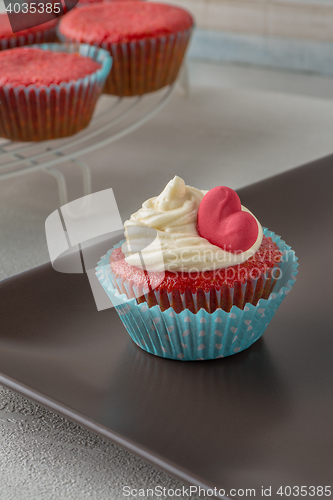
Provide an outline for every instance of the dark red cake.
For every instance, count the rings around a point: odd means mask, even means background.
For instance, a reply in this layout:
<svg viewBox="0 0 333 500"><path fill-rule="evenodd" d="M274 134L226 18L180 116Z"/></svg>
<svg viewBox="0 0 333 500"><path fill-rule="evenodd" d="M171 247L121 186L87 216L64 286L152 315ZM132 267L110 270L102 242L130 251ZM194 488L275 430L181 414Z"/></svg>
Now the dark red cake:
<svg viewBox="0 0 333 500"><path fill-rule="evenodd" d="M193 312L202 307L212 313L219 307L229 312L233 304L242 309L247 302L256 305L260 298L267 299L273 288L276 280L279 276L278 272L273 272L277 267L282 255L277 246L271 239L264 236L259 250L250 258L241 264L212 271L192 273L179 273L166 271L163 280L160 284L160 273L147 273L141 269L127 264L120 248L114 250L110 258L111 268L115 275L130 284L130 288L136 287L150 289L149 293L138 298L138 302L147 301L150 308L158 303L163 311L171 306L177 313L184 309L180 294L185 294L186 308ZM199 307L196 307L193 301L193 294L196 294ZM253 280L257 280L255 288L253 286ZM159 302L155 293L159 291ZM167 295L171 293L171 304ZM205 296L209 293L209 299Z"/></svg>
<svg viewBox="0 0 333 500"><path fill-rule="evenodd" d="M124 96L139 95L156 90L173 82L177 76L185 53L194 19L188 12L183 9L168 5L149 2L131 1L125 1L83 6L72 11L62 18L59 27L59 34L64 40L85 43L100 46L109 50L113 58L113 67L106 85L105 93Z"/></svg>

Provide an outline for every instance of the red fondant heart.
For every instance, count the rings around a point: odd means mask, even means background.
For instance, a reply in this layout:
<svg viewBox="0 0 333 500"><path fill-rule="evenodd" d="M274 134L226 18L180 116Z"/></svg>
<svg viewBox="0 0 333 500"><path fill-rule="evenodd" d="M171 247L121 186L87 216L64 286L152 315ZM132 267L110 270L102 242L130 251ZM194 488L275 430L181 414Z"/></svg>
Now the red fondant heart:
<svg viewBox="0 0 333 500"><path fill-rule="evenodd" d="M258 235L258 225L254 217L249 213L241 210L241 203L237 193L230 188L223 186L212 188L203 198L198 209L198 220L197 224L199 235L207 240L211 243L227 251L234 253L240 253L246 251L256 242Z"/></svg>

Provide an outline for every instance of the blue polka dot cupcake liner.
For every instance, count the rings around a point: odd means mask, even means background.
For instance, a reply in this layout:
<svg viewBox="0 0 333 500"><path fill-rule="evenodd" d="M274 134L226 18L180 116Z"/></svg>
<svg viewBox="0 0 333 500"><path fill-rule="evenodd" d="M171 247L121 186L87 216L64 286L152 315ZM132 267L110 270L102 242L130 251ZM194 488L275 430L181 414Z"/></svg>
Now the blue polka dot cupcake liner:
<svg viewBox="0 0 333 500"><path fill-rule="evenodd" d="M220 308L211 313L202 308L195 313L186 309L178 313L171 307L163 311L158 304L148 308L147 302L138 303L135 297L129 298L127 293L120 292L125 289L124 284L111 270L109 259L114 249L120 247L122 242L114 246L100 261L96 270L96 275L111 301L131 338L142 349L152 354L166 358L185 361L196 360L207 360L221 358L233 355L246 349L261 337L269 324L280 305L295 283L298 270L298 260L293 250L280 237L267 229L263 229L265 236L270 237L277 245L282 253L282 258L278 265L280 271L273 290L267 299L260 298L255 306L249 303L245 304L243 310L234 305L228 313Z"/></svg>

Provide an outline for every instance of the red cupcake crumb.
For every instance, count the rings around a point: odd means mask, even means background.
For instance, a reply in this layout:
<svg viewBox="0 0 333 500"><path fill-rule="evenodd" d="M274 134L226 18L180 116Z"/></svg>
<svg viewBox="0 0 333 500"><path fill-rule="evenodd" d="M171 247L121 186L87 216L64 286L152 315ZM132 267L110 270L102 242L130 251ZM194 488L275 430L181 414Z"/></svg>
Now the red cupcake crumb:
<svg viewBox="0 0 333 500"><path fill-rule="evenodd" d="M42 85L48 86L79 79L98 70L102 66L90 58L74 53L57 52L35 48L27 47L22 48L17 48L0 52L0 65L1 69L0 80L0 85L25 86L34 85L38 87Z"/></svg>
<svg viewBox="0 0 333 500"><path fill-rule="evenodd" d="M177 313L185 308L179 294L185 294L186 309L195 312L202 307L212 313L219 307L229 312L233 305L243 308L247 302L255 305L260 298L267 299L274 286L279 274L273 272L281 258L282 254L275 243L269 238L264 236L260 247L256 253L244 263L216 270L195 273L177 272L165 272L164 280L160 283L160 273L148 273L141 269L127 264L120 248L114 250L110 257L110 263L112 271L123 280L140 289L144 287L150 290L147 295L137 298L138 302L148 301L149 308L157 304L156 292L159 292L159 304L162 310L173 307ZM196 294L197 306L193 303L193 294ZM255 290L252 285L253 279L257 280ZM221 291L220 301L215 291ZM168 297L169 292L172 296L171 304ZM205 293L210 295L208 301Z"/></svg>

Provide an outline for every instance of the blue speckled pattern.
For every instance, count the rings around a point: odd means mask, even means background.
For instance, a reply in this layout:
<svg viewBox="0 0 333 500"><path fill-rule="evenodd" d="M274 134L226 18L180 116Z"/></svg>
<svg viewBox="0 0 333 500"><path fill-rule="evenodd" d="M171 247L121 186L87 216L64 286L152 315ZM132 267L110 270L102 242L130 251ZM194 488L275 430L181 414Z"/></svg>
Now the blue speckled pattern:
<svg viewBox="0 0 333 500"><path fill-rule="evenodd" d="M279 265L282 272L281 279L277 281L274 290L267 299L260 299L255 307L248 303L242 310L234 305L229 313L221 309L217 309L214 313L210 313L203 309L194 314L187 309L177 314L172 307L162 312L158 305L149 308L146 302L138 304L135 298L129 299L124 294L120 294L113 284L111 269L109 263L109 258L114 248L120 247L121 242L108 252L100 261L96 270L97 277L114 305L124 325L134 342L140 347L148 352L162 357L181 360L206 360L220 358L232 355L246 349L261 337L282 301L290 291L296 279L298 264L296 254L280 237L264 228L264 234L276 242L284 257Z"/></svg>

